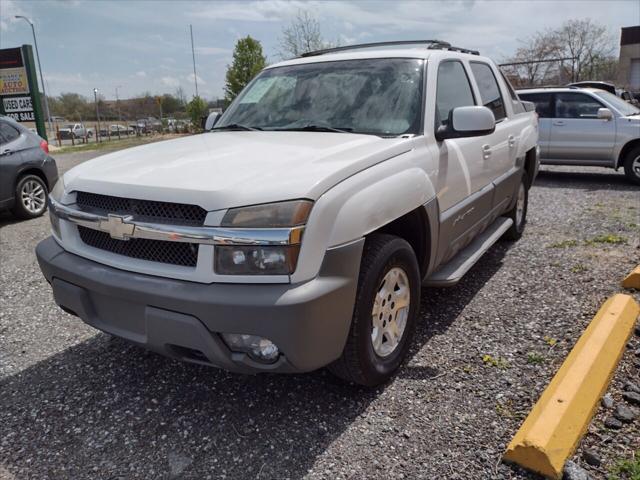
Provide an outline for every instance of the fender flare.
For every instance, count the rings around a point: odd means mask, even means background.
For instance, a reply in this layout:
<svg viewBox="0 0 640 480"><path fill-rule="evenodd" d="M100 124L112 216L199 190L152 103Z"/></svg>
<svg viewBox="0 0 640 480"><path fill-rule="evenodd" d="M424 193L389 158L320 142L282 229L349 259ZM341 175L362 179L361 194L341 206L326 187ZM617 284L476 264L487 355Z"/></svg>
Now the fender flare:
<svg viewBox="0 0 640 480"><path fill-rule="evenodd" d="M373 166L350 177L326 192L317 200L311 213L304 236L297 270L291 277L292 282L304 281L314 277L319 271L324 253L328 249L351 243L386 225L432 200L435 196L435 190L425 171L414 162L406 163L407 157L414 158L412 154L408 153Z"/></svg>

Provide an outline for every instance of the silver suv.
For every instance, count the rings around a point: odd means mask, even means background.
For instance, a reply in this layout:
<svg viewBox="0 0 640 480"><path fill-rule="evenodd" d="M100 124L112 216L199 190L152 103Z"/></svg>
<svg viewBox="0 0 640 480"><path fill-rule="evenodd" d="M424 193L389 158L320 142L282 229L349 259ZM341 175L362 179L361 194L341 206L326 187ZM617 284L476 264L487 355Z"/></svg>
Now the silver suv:
<svg viewBox="0 0 640 480"><path fill-rule="evenodd" d="M518 94L521 99L535 103L539 119L539 134L540 156L542 164L596 166L615 168L623 167L626 175L633 182L640 185L640 109L610 93L600 89L565 87L563 88L544 88L519 90Z"/></svg>

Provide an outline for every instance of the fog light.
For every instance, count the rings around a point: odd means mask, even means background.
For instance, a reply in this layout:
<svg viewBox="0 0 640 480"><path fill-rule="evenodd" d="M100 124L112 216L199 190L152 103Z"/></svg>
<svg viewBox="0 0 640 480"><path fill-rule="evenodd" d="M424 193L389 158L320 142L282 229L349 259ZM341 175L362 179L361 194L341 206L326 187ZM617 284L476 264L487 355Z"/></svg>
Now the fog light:
<svg viewBox="0 0 640 480"><path fill-rule="evenodd" d="M276 361L279 355L279 349L273 342L268 339L254 335L242 334L233 334L223 333L222 337L232 351L237 351L249 354L255 360L265 363L272 363Z"/></svg>

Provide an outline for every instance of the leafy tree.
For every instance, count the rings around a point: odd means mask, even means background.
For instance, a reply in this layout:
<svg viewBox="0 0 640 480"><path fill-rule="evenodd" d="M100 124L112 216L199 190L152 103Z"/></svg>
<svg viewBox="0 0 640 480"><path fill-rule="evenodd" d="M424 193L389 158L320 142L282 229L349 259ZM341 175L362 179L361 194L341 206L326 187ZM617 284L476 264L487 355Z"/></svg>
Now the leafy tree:
<svg viewBox="0 0 640 480"><path fill-rule="evenodd" d="M186 109L192 124L195 131L200 131L202 118L206 116L208 111L207 102L199 96L194 96L192 100L187 104Z"/></svg>
<svg viewBox="0 0 640 480"><path fill-rule="evenodd" d="M266 66L266 60L260 42L248 36L237 41L234 51L232 65L228 67L226 75L225 94L226 103L230 103L253 78L257 74Z"/></svg>
<svg viewBox="0 0 640 480"><path fill-rule="evenodd" d="M323 41L319 21L307 11L299 10L296 16L289 25L282 30L282 35L280 38L279 56L283 59L287 59L297 57L308 52L338 45Z"/></svg>

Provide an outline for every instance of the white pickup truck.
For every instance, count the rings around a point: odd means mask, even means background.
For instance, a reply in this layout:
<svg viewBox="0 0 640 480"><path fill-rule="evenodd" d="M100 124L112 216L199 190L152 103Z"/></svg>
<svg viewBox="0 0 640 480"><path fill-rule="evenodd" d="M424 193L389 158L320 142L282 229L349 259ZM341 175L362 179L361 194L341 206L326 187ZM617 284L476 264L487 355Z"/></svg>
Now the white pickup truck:
<svg viewBox="0 0 640 480"><path fill-rule="evenodd" d="M38 244L37 255L43 273L51 284L57 305L95 327L171 357L239 372L304 372L326 366L344 379L368 386L388 381L407 354L418 318L422 285L454 285L492 244L502 237L519 239L526 223L528 191L537 173L537 117L522 103L491 60L439 40L358 45L316 52L266 68L249 84L208 133L134 148L96 158L67 172L50 194L51 237Z"/></svg>

